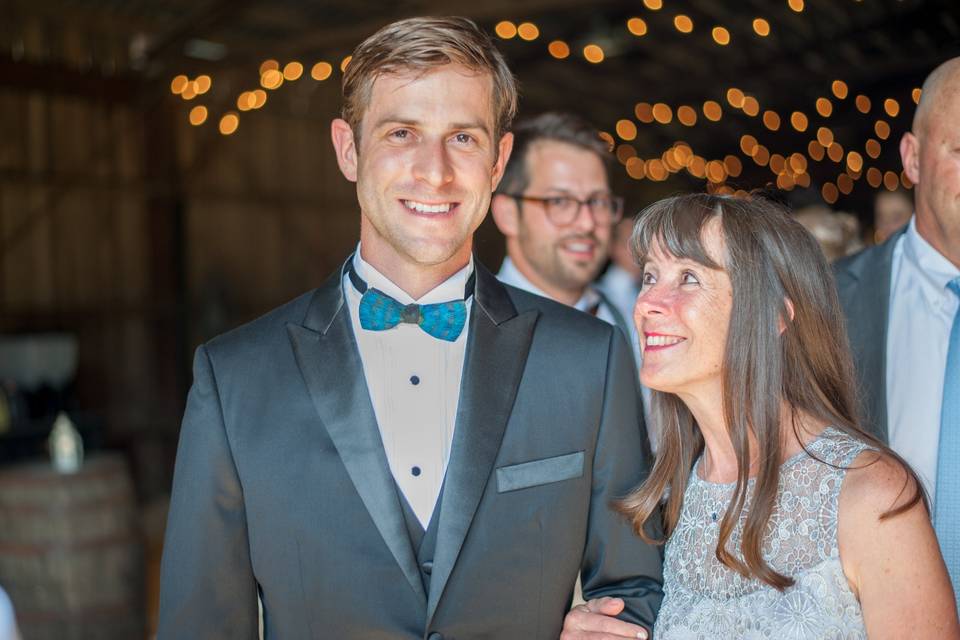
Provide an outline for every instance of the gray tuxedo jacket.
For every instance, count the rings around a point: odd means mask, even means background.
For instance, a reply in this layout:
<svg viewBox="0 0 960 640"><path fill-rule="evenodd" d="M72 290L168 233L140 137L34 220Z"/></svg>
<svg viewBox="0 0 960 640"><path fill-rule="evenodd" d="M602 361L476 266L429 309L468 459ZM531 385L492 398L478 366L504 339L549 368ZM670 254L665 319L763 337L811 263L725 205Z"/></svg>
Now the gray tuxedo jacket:
<svg viewBox="0 0 960 640"><path fill-rule="evenodd" d="M888 442L888 430L886 392L886 353L892 261L896 241L907 231L906 227L891 235L883 244L869 248L834 263L834 270L841 305L845 314L847 331L856 368L863 424L884 442Z"/></svg>
<svg viewBox="0 0 960 640"><path fill-rule="evenodd" d="M262 596L266 638L557 640L579 570L586 598L614 595L626 598L625 618L651 627L662 595L659 551L642 543L609 504L640 482L647 472L637 414L635 374L626 342L612 326L548 300L503 285L479 263L457 420L441 501L432 570L424 584L380 438L338 272L317 290L199 348L181 432L162 564L159 639L251 639L257 637L257 595Z"/></svg>

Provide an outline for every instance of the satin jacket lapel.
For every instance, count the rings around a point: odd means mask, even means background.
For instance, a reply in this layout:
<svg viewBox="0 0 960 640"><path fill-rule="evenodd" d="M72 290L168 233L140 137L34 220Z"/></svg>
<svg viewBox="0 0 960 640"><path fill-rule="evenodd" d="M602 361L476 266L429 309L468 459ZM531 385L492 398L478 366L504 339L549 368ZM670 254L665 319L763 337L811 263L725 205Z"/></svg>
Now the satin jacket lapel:
<svg viewBox="0 0 960 640"><path fill-rule="evenodd" d="M467 351L461 385L461 393L451 454L447 469L440 512L427 612L428 627L455 564L495 463L524 369L538 315L536 310L518 315L503 285L480 264L476 262L477 276L476 294L471 313Z"/></svg>
<svg viewBox="0 0 960 640"><path fill-rule="evenodd" d="M365 380L359 353L348 310L343 299L341 270L333 275L315 294L303 326L288 324L288 331L299 367L321 421L326 428L354 485L377 528L402 570L410 585L426 605L426 596L403 516Z"/></svg>

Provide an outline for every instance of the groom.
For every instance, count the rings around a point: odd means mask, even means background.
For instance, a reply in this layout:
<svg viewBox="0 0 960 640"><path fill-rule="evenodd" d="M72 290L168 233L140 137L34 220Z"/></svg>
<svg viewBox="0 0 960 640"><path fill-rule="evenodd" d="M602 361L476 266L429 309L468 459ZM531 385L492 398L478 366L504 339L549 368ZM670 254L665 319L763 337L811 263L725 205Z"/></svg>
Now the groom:
<svg viewBox="0 0 960 640"><path fill-rule="evenodd" d="M517 88L501 56L472 22L461 18L417 18L390 24L357 47L343 80L344 115L331 126L339 169L357 185L361 222L359 249L320 288L199 348L179 446L162 567L159 638L257 638L257 595L262 599L265 638L553 639L560 636L578 570L588 602L569 614L563 637L576 638L590 629L610 634L589 637L645 637L661 601L658 551L642 543L608 504L645 478L642 435L637 429L636 378L627 343L609 324L501 284L471 256L472 241L510 154Z"/></svg>

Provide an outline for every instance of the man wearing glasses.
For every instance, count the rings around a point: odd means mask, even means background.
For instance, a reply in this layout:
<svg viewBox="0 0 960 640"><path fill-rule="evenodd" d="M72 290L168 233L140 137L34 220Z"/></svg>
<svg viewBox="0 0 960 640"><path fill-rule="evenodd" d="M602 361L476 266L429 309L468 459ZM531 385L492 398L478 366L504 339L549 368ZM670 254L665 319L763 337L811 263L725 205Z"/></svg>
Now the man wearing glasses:
<svg viewBox="0 0 960 640"><path fill-rule="evenodd" d="M506 238L507 255L498 274L501 281L589 313L622 329L630 344L637 345L630 323L592 283L608 257L613 227L623 216L623 200L609 192L608 166L612 159L606 142L598 136L598 131L574 114L547 112L514 127L514 150L491 204L495 223Z"/></svg>

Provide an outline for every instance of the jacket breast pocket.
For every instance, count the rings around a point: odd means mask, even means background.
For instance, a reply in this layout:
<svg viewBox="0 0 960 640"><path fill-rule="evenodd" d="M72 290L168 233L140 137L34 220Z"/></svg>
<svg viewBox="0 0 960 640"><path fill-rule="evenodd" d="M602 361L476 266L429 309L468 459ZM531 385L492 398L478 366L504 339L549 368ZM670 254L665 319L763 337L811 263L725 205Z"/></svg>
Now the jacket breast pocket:
<svg viewBox="0 0 960 640"><path fill-rule="evenodd" d="M584 459L584 451L578 451L573 453L496 468L497 484L498 492L503 493L580 477L583 473Z"/></svg>

